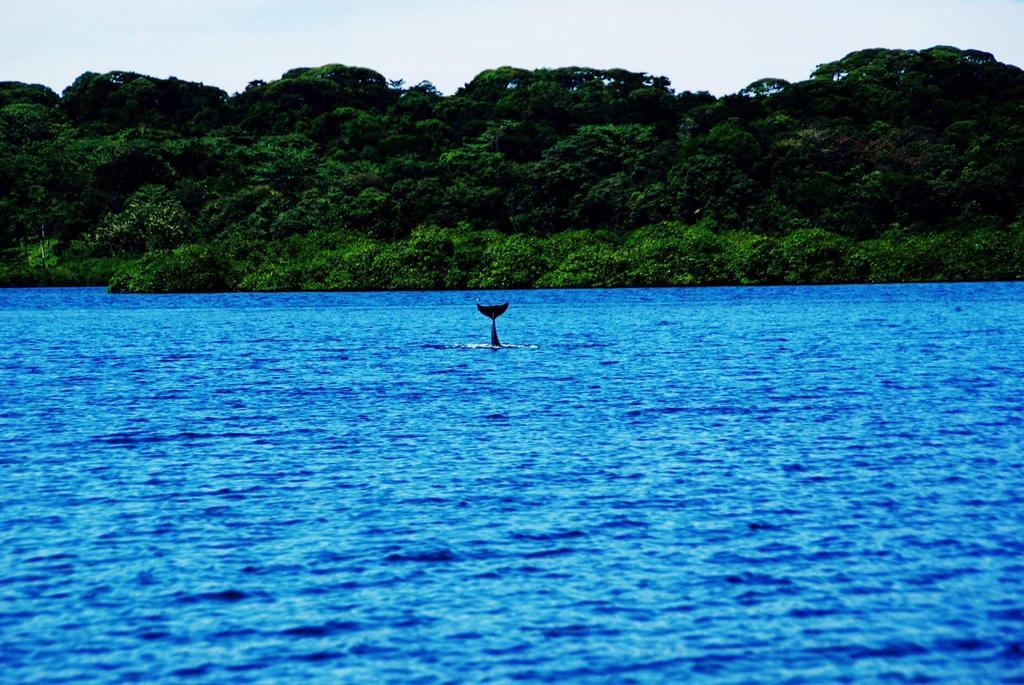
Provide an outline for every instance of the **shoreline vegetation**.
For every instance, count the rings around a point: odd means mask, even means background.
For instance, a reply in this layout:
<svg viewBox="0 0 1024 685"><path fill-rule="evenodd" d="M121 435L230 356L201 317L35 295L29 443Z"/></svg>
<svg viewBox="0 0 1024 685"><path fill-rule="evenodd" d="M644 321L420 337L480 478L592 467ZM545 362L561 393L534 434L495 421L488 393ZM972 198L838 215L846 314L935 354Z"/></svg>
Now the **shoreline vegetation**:
<svg viewBox="0 0 1024 685"><path fill-rule="evenodd" d="M0 286L104 285L114 292L399 290L856 283L1023 279L1024 259L1024 72L978 51L938 46L924 51L868 49L818 67L806 82L763 79L730 96L674 91L666 78L619 70L499 68L483 72L453 95L443 96L427 82L408 87L367 69L335 65L290 71L275 82L256 81L232 97L211 86L126 72L85 73L59 96L43 86L0 81Z"/></svg>

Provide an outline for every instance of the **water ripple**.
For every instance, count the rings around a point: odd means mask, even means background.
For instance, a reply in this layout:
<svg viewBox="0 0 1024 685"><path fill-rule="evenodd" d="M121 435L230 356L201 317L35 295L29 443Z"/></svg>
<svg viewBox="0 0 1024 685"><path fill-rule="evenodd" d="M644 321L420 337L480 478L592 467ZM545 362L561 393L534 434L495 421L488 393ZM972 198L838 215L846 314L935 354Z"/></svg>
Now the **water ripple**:
<svg viewBox="0 0 1024 685"><path fill-rule="evenodd" d="M520 343L494 351L472 293L310 293L123 298L90 289L0 291L0 388L0 465L5 479L0 514L0 668L4 682L622 682L1024 682L1024 494L1024 284L523 292L502 294L515 304L499 321L502 338Z"/></svg>

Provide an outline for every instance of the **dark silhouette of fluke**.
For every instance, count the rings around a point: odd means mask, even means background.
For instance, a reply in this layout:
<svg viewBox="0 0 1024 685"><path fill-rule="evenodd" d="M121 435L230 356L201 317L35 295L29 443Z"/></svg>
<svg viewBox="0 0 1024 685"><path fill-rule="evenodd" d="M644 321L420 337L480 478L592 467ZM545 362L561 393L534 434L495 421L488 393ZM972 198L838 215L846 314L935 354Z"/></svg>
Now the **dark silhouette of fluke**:
<svg viewBox="0 0 1024 685"><path fill-rule="evenodd" d="M501 346L496 329L496 318L504 313L508 308L509 302L497 305L484 305L477 303L477 307L480 312L492 320L491 341L492 348Z"/></svg>

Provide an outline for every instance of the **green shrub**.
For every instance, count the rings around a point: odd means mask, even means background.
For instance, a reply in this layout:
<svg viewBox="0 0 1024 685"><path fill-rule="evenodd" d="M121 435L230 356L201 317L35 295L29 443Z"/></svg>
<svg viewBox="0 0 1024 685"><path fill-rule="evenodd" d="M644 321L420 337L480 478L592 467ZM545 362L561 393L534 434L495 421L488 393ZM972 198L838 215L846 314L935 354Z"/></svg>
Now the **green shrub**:
<svg viewBox="0 0 1024 685"><path fill-rule="evenodd" d="M502 237L490 243L485 251L483 266L480 271L470 275L467 285L472 288L524 288L533 286L537 280L545 271L541 240L531 236L517 234Z"/></svg>
<svg viewBox="0 0 1024 685"><path fill-rule="evenodd" d="M808 283L837 283L855 281L865 270L863 263L852 252L853 242L849 239L819 228L795 230L780 241L776 253L776 269L782 274L784 282L793 284Z"/></svg>
<svg viewBox="0 0 1024 685"><path fill-rule="evenodd" d="M664 223L635 230L627 239L621 251L627 265L624 282L633 285L670 285L674 286L715 284L729 281L720 237L702 224L688 226L672 223Z"/></svg>
<svg viewBox="0 0 1024 685"><path fill-rule="evenodd" d="M111 280L109 288L111 292L136 293L213 292L226 290L225 268L215 249L208 245L185 245L171 251L148 252L142 259L117 273Z"/></svg>
<svg viewBox="0 0 1024 685"><path fill-rule="evenodd" d="M901 235L897 233L888 233L877 239L860 242L854 249L854 254L867 265L868 279L873 282L909 282L941 279L945 269L941 243L935 235Z"/></svg>
<svg viewBox="0 0 1024 685"><path fill-rule="evenodd" d="M968 232L954 232L943 234L940 239L944 265L942 280L1004 280L1013 278L1019 273L1020 265L1016 257L1018 242L1011 232L989 229L979 229Z"/></svg>
<svg viewBox="0 0 1024 685"><path fill-rule="evenodd" d="M593 242L588 245L581 247L570 253L552 270L540 277L536 282L537 287L615 287L627 284L625 277L626 265L622 256L614 246L600 242Z"/></svg>
<svg viewBox="0 0 1024 685"><path fill-rule="evenodd" d="M777 268L778 261L776 256L777 242L768 236L736 231L723 234L720 237L723 250L723 261L728 282L746 285L776 283L781 281L782 277Z"/></svg>

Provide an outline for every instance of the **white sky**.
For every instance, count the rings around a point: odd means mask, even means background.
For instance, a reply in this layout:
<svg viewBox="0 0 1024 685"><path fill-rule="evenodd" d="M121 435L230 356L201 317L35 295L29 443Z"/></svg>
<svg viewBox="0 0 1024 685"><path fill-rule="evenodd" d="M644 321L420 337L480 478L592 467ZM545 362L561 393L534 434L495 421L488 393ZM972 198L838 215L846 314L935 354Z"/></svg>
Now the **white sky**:
<svg viewBox="0 0 1024 685"><path fill-rule="evenodd" d="M716 94L735 92L758 78L772 76L795 80L806 78L816 65L865 47L924 48L939 44L990 51L1001 61L1024 66L1024 3L1020 0L776 0L772 2L749 0L527 0L523 2L482 0L442 0L430 3L407 0L172 0L0 0L0 79L42 83L59 92L84 71L127 70L209 83L234 93L254 79L272 80L291 68L336 62L376 69L390 79L429 80L449 94L484 69L505 65L528 68L566 66L618 67L668 76L677 90L708 90Z"/></svg>

